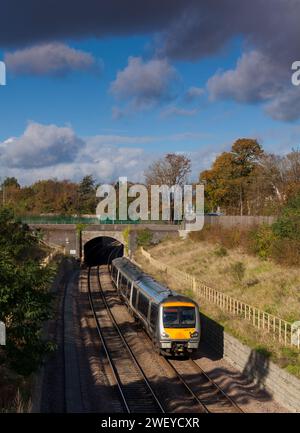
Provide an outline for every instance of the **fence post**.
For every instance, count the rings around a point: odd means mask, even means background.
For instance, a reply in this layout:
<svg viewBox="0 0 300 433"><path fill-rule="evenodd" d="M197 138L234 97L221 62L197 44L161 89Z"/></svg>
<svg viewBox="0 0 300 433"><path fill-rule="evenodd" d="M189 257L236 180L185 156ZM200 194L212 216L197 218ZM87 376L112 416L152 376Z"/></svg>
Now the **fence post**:
<svg viewBox="0 0 300 433"><path fill-rule="evenodd" d="M195 276L193 276L192 283L192 289L194 293L196 289L196 280Z"/></svg>

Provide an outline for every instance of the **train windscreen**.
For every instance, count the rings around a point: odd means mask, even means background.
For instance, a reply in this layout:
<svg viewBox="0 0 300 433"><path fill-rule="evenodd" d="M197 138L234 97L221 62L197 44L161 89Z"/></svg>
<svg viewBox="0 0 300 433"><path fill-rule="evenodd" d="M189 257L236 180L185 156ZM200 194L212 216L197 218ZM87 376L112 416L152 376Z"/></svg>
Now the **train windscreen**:
<svg viewBox="0 0 300 433"><path fill-rule="evenodd" d="M163 307L163 323L165 328L191 328L195 327L196 321L195 307L189 307L183 306L185 307Z"/></svg>

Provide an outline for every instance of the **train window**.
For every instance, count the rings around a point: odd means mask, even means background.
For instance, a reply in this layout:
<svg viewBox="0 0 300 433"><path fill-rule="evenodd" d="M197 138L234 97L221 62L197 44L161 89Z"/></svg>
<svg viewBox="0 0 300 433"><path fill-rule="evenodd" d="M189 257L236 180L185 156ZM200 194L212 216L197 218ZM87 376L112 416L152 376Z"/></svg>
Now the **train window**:
<svg viewBox="0 0 300 433"><path fill-rule="evenodd" d="M130 296L131 287L131 283L130 281L126 282L128 283L127 286L126 292L126 296L129 300Z"/></svg>
<svg viewBox="0 0 300 433"><path fill-rule="evenodd" d="M112 271L112 275L114 280L116 281L117 275L117 270L113 265Z"/></svg>
<svg viewBox="0 0 300 433"><path fill-rule="evenodd" d="M124 294L126 293L127 285L127 280L125 276L123 275L122 274L121 283L121 290L123 293Z"/></svg>
<svg viewBox="0 0 300 433"><path fill-rule="evenodd" d="M142 293L140 291L139 295L138 304L138 309L147 319L148 313L149 303L149 299Z"/></svg>
<svg viewBox="0 0 300 433"><path fill-rule="evenodd" d="M134 285L133 287L132 296L132 306L136 307L137 293L137 289Z"/></svg>
<svg viewBox="0 0 300 433"><path fill-rule="evenodd" d="M157 319L158 312L158 308L156 304L152 303L151 305L150 322L153 327L155 326Z"/></svg>
<svg viewBox="0 0 300 433"><path fill-rule="evenodd" d="M164 327L169 328L174 328L195 327L196 318L195 317L195 307L175 307L169 306L171 307L164 307L163 312L163 319Z"/></svg>
<svg viewBox="0 0 300 433"><path fill-rule="evenodd" d="M195 326L195 308L193 307L185 307L181 309L180 322L182 325L191 326Z"/></svg>

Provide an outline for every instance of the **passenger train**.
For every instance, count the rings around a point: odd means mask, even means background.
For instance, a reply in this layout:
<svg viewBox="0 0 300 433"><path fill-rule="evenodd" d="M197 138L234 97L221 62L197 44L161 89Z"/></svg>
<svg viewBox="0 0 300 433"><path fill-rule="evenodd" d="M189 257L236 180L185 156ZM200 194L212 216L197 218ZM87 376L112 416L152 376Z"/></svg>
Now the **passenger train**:
<svg viewBox="0 0 300 433"><path fill-rule="evenodd" d="M150 276L145 273L127 258L117 258L112 261L110 270L112 279L117 289L119 296L123 299L132 315L140 322L150 337L157 352L166 355L185 355L197 350L200 340L200 319L199 308L196 302L171 290L159 283Z"/></svg>

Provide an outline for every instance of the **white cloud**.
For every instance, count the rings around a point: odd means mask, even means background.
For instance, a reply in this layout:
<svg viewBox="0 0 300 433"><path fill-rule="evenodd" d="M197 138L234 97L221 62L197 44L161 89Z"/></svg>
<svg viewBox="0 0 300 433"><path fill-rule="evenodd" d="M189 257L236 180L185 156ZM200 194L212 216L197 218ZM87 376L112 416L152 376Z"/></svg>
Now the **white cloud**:
<svg viewBox="0 0 300 433"><path fill-rule="evenodd" d="M280 78L282 78L282 73L270 59L258 51L252 51L243 54L237 62L236 68L222 72L218 72L207 81L207 86L211 99L218 99L231 98L240 102L254 102L267 100L276 94L282 89L282 84Z"/></svg>
<svg viewBox="0 0 300 433"><path fill-rule="evenodd" d="M56 42L50 43L37 45L12 52L5 53L4 60L7 66L7 70L19 75L35 75L39 76L46 75L65 75L75 70L83 71L92 70L99 67L100 65L91 54L83 51L72 48L65 44Z"/></svg>
<svg viewBox="0 0 300 433"><path fill-rule="evenodd" d="M173 96L173 85L176 80L177 76L175 69L169 63L166 59L152 59L146 62L139 57L129 57L127 66L122 71L118 71L116 78L111 84L110 91L117 99L122 100L129 101L133 108L148 108L162 101L170 100Z"/></svg>
<svg viewBox="0 0 300 433"><path fill-rule="evenodd" d="M83 144L83 141L75 135L71 128L67 127L58 127L55 125L44 125L36 123L30 123L25 130L23 136L11 138L3 142L1 146L0 157L0 162L9 167L15 167L30 168L43 167L73 161L80 148Z"/></svg>
<svg viewBox="0 0 300 433"><path fill-rule="evenodd" d="M211 100L224 99L232 99L238 102L245 103L250 103L263 102L265 111L275 120L292 121L300 118L300 88L291 85L291 73L290 69L265 55L257 51L252 51L243 54L237 62L236 68L222 72L218 72L209 79L207 83L207 87L209 94Z"/></svg>
<svg viewBox="0 0 300 433"><path fill-rule="evenodd" d="M300 118L300 87L296 87L292 87L292 88L280 93L268 104L265 107L266 112L274 118L274 119L284 121L292 121L296 120Z"/></svg>
<svg viewBox="0 0 300 433"><path fill-rule="evenodd" d="M139 182L144 180L144 171L154 159L162 157L165 152L159 150L162 143L171 149L175 142L181 144L185 153L191 156L193 163L193 178L196 179L200 169L208 165L217 151L217 146L207 146L192 152L187 151L189 147L203 139L211 141L212 136L199 132L185 132L167 135L147 135L133 136L116 134L98 135L84 138L78 137L71 127L61 127L54 125L44 125L31 122L20 137L11 137L0 143L0 165L1 177L14 176L23 184L30 184L35 181L41 179L53 178L79 181L83 176L91 174L100 182L104 183L114 181L122 176L127 176L130 181Z"/></svg>

